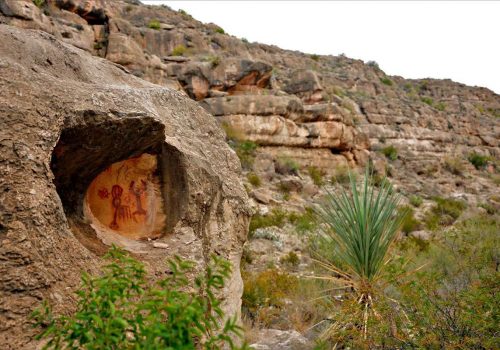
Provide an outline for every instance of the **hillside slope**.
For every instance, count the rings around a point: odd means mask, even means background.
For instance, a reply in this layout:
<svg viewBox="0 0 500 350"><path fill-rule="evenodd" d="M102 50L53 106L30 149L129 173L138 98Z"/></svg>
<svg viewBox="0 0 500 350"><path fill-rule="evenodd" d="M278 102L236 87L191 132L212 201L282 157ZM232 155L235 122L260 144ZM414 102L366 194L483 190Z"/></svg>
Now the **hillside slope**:
<svg viewBox="0 0 500 350"><path fill-rule="evenodd" d="M132 74L155 83L184 91L219 119L260 146L257 159L291 157L303 167L313 165L330 174L341 163L364 165L371 158L380 172L388 170L395 183L409 192L427 195L470 195L486 200L484 196L493 191L495 186L484 172L479 172L466 160L473 153L494 158L499 158L500 121L500 96L485 88L471 87L448 80L409 80L385 75L375 62L366 63L341 56L319 56L284 50L274 46L253 43L225 34L223 29L213 24L203 24L184 12L175 12L164 6L146 6L137 1L73 0L47 0L39 9L29 0L2 0L0 22L22 27L44 30L67 42L125 67ZM387 164L378 151L389 146L396 147L397 158ZM456 164L461 170L448 172L445 161Z"/></svg>
<svg viewBox="0 0 500 350"><path fill-rule="evenodd" d="M203 24L182 11L174 11L164 6L146 6L135 0L49 0L41 1L23 0L0 0L0 23L3 31L21 33L0 44L0 72L4 72L4 86L14 86L10 94L5 94L5 108L20 108L13 101L24 101L16 86L15 60L22 64L28 86L38 80L63 81L76 77L72 83L44 91L40 82L33 91L60 97L75 118L80 116L79 103L86 103L81 123L86 124L87 111L114 118L143 118L153 108L143 100L137 101L129 82L157 91L158 85L180 91L199 103L210 115L190 100L168 89L159 89L177 101L162 114L167 142L174 140L176 145L186 145L186 157L201 165L185 170L190 186L176 185L176 191L190 200L192 207L180 220L189 232L193 226L200 243L179 229L163 238L169 254L183 253L201 262L199 252L222 251L238 268L240 261L245 287L236 272L227 294L232 313L239 312L240 294L250 284L270 284L262 276L273 279L277 270L293 276L314 272L309 247L318 230L308 214L327 190L337 189L348 181L347 170L372 165L377 181L386 175L415 212L403 234L425 242L446 234L452 225L475 215L497 215L500 208L500 96L485 88L468 86L451 81L430 79L412 80L386 75L375 62L364 62L343 56L318 56L247 41L227 34L215 24ZM19 333L19 344L31 344L32 332L18 332L29 326L26 317L42 296L35 293L45 287L44 296L60 289L69 296L78 281L77 271L89 260L94 269L98 259L82 248L82 260L68 265L68 272L54 273L59 284L38 282L28 302L19 307L13 302L19 293L17 283L13 291L5 289L4 315L12 321L2 331L0 343ZM250 326L268 328L254 338L263 341L261 349L282 349L290 338L304 349L307 342L297 331L304 333L315 321L306 308L306 321L299 318L298 327L286 313L271 308L267 321L257 320ZM127 127L124 153L115 153L121 131L112 128L111 143L95 148L115 160L135 155L134 147L160 135L147 132L143 135ZM9 266L5 285L12 286L11 276L31 277L31 271L18 273L25 260L13 259L8 246L3 245ZM244 177L238 178L240 170L216 123L206 122L213 116L226 131L226 140L240 158ZM219 192L231 199L240 219L225 215L229 210L217 198ZM95 86L106 86L98 99L82 84L90 78ZM28 57L21 54L38 42L43 37L45 49ZM283 297L282 304L299 310L304 295L297 295L295 300ZM91 230L64 237L80 249L81 237ZM248 203L254 215L250 223L249 240L243 248L247 225ZM70 140L86 159L82 135ZM42 187L51 187L54 175L48 167ZM64 205L64 195L52 191L51 201L59 205L59 195ZM167 217L178 217L176 204L166 210ZM120 78L98 73L101 64ZM55 119L47 122L53 128L64 127ZM65 47L52 52L52 60L46 55L48 48ZM35 98L29 111L39 115ZM0 235L11 228L0 221ZM49 99L42 99L42 106L56 105ZM80 194L86 187L82 185L70 194ZM157 261L164 253L155 253L151 261ZM76 64L81 55L89 64ZM41 265L43 276L52 270ZM155 237L142 245L154 246ZM8 26L43 31L22 31ZM439 206L450 205L452 210L447 212ZM62 45L52 37L74 46ZM65 93L65 86L72 86L72 91ZM55 231L48 223L46 232ZM250 197L248 202L241 181ZM67 303L62 303L61 310L67 310ZM92 142L94 136L83 135ZM214 218L205 222L204 215ZM266 346L265 341L277 342Z"/></svg>

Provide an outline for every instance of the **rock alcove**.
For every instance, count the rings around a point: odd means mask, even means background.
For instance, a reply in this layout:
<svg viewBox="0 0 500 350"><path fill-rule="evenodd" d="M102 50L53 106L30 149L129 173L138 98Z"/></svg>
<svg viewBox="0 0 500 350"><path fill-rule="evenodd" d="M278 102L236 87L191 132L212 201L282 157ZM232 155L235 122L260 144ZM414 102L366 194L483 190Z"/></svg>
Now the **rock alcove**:
<svg viewBox="0 0 500 350"><path fill-rule="evenodd" d="M172 231L181 216L186 200L185 170L177 150L163 141L163 126L150 118L99 121L99 116L95 116L98 122L64 129L52 155L51 167L55 177L54 182L62 203L66 216L75 235L86 247L95 252L104 251L104 245L116 244L131 250L144 250L140 242L157 239Z"/></svg>

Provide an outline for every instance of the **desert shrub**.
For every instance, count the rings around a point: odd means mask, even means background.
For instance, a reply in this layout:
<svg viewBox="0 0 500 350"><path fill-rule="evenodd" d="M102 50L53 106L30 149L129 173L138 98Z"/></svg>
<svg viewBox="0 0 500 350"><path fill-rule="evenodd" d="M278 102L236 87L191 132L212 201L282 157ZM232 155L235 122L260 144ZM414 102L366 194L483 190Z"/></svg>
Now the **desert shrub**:
<svg viewBox="0 0 500 350"><path fill-rule="evenodd" d="M270 213L266 215L262 215L258 213L253 216L250 221L249 232L250 236L256 229L261 228L274 226L279 227L283 227L287 220L287 213L279 208L274 208Z"/></svg>
<svg viewBox="0 0 500 350"><path fill-rule="evenodd" d="M187 48L183 45L182 44L175 47L172 52L172 56L182 56L187 52Z"/></svg>
<svg viewBox="0 0 500 350"><path fill-rule="evenodd" d="M479 170L484 169L488 163L490 159L490 157L481 155L477 153L474 152L470 154L468 158L469 162L474 165L475 168Z"/></svg>
<svg viewBox="0 0 500 350"><path fill-rule="evenodd" d="M440 111L444 111L446 108L446 103L442 102L440 102L436 104L435 105L434 107Z"/></svg>
<svg viewBox="0 0 500 350"><path fill-rule="evenodd" d="M464 201L448 198L435 197L434 199L437 205L433 209L437 214L448 215L452 217L453 219L457 219L465 209L467 206Z"/></svg>
<svg viewBox="0 0 500 350"><path fill-rule="evenodd" d="M294 225L297 232L300 233L304 233L313 231L317 226L315 218L313 209L309 207L305 207L305 212L300 214L293 212L289 214L288 219L290 223Z"/></svg>
<svg viewBox="0 0 500 350"><path fill-rule="evenodd" d="M386 147L381 150L382 154L387 158L392 161L396 160L398 157L398 152L396 148L392 145Z"/></svg>
<svg viewBox="0 0 500 350"><path fill-rule="evenodd" d="M215 30L215 32L221 34L225 34L225 32L223 28L219 27L218 26Z"/></svg>
<svg viewBox="0 0 500 350"><path fill-rule="evenodd" d="M316 54L312 54L309 56L312 60L317 61L319 61L320 57L320 56Z"/></svg>
<svg viewBox="0 0 500 350"><path fill-rule="evenodd" d="M237 155L240 160L242 167L246 170L250 170L253 166L255 158L255 154L258 146L255 142L247 140L243 140L245 136L243 132L232 127L229 123L223 122L221 125L224 130L226 134L226 140L230 146L234 149Z"/></svg>
<svg viewBox="0 0 500 350"><path fill-rule="evenodd" d="M434 100L430 97L421 97L421 101L426 104L430 106L433 106L434 102Z"/></svg>
<svg viewBox="0 0 500 350"><path fill-rule="evenodd" d="M255 230L252 234L252 238L257 239L263 239L275 242L281 242L281 239L279 235L272 229L270 229L266 227L262 227Z"/></svg>
<svg viewBox="0 0 500 350"><path fill-rule="evenodd" d="M249 182L252 186L257 187L261 186L261 180L259 176L255 173L254 172L250 172L247 176L247 178Z"/></svg>
<svg viewBox="0 0 500 350"><path fill-rule="evenodd" d="M399 208L400 211L404 212L404 216L401 228L402 232L408 234L419 229L420 224L418 220L414 217L414 210L412 207L408 206L404 206Z"/></svg>
<svg viewBox="0 0 500 350"><path fill-rule="evenodd" d="M492 215L496 213L497 212L496 208L492 205L484 202L479 204L478 207L485 209L488 214Z"/></svg>
<svg viewBox="0 0 500 350"><path fill-rule="evenodd" d="M490 177L492 181L495 185L500 185L500 175L498 174L491 174Z"/></svg>
<svg viewBox="0 0 500 350"><path fill-rule="evenodd" d="M192 17L191 15L184 10L183 9L179 9L178 12L183 18L184 19L191 19Z"/></svg>
<svg viewBox="0 0 500 350"><path fill-rule="evenodd" d="M242 300L243 302L242 307L247 314L255 315L258 308L264 306L274 306L278 307L283 305L283 301L284 297L290 294L298 286L298 279L295 277L285 272L281 272L275 269L269 269L246 279Z"/></svg>
<svg viewBox="0 0 500 350"><path fill-rule="evenodd" d="M366 64L371 67L376 69L380 69L379 66L379 65L376 61L370 60L369 62L368 60Z"/></svg>
<svg viewBox="0 0 500 350"><path fill-rule="evenodd" d="M384 78L380 78L380 80L384 85L391 86L393 85L393 81L387 77L382 77Z"/></svg>
<svg viewBox="0 0 500 350"><path fill-rule="evenodd" d="M217 67L220 63L220 61L221 61L219 56L213 55L209 57L209 61L212 67L213 68Z"/></svg>
<svg viewBox="0 0 500 350"><path fill-rule="evenodd" d="M104 46L103 42L102 41L98 41L94 43L93 48L96 50L101 50Z"/></svg>
<svg viewBox="0 0 500 350"><path fill-rule="evenodd" d="M425 214L424 219L425 226L430 230L434 230L442 226L447 226L452 224L461 214L467 206L465 202L458 200L447 198L436 197L434 200L437 203Z"/></svg>
<svg viewBox="0 0 500 350"><path fill-rule="evenodd" d="M45 0L33 0L33 2L35 5L36 6L39 8L40 8L45 4Z"/></svg>
<svg viewBox="0 0 500 350"><path fill-rule="evenodd" d="M500 118L500 109L488 108L487 109L488 115L489 113L492 117L496 118Z"/></svg>
<svg viewBox="0 0 500 350"><path fill-rule="evenodd" d="M410 279L396 284L400 294L400 302L410 322L413 337L405 342L406 348L431 349L495 349L500 347L500 333L498 329L498 317L500 310L498 259L500 240L498 234L500 227L497 217L477 216L457 225L453 231L437 237L438 242L432 243L428 250L422 251L416 256L410 269L423 266L418 272L410 275Z"/></svg>
<svg viewBox="0 0 500 350"><path fill-rule="evenodd" d="M294 329L300 332L304 332L318 322L328 317L328 301L323 298L316 298L325 287L323 282L317 280L298 278L286 272L279 271L272 267L264 271L257 273L244 272L242 276L244 281L244 290L242 298L242 311L244 318L250 321L254 327L261 327L283 329Z"/></svg>
<svg viewBox="0 0 500 350"><path fill-rule="evenodd" d="M255 153L258 147L255 142L246 140L247 141L241 141L236 144L236 153L238 156L244 169L252 169L255 157Z"/></svg>
<svg viewBox="0 0 500 350"><path fill-rule="evenodd" d="M280 262L285 265L292 267L296 267L298 266L300 262L300 258L299 257L295 252L291 251L289 253L284 256L280 258Z"/></svg>
<svg viewBox="0 0 500 350"><path fill-rule="evenodd" d="M349 183L349 170L347 166L340 166L335 169L334 173L331 177L331 182L334 183L345 184Z"/></svg>
<svg viewBox="0 0 500 350"><path fill-rule="evenodd" d="M148 24L148 28L156 30L160 30L161 26L159 21L156 19L151 19Z"/></svg>
<svg viewBox="0 0 500 350"><path fill-rule="evenodd" d="M214 255L205 273L195 278L194 289L187 290L189 283L185 275L193 270L194 265L177 257L168 261L170 275L152 284L148 283L144 266L114 246L105 257L110 262L104 267L101 275L96 276L82 275L82 284L77 293L78 304L76 312L68 316L53 316L51 307L46 303L34 312L33 317L36 321L36 326L42 329L37 338L47 340L45 348L50 349L191 349L200 348L209 349L236 348L231 336L240 335L241 328L236 324L236 318L230 318L221 327L220 323L225 316L221 308L221 300L215 297L216 292L223 289L231 270L228 262Z"/></svg>
<svg viewBox="0 0 500 350"><path fill-rule="evenodd" d="M409 201L411 205L418 208L419 207L423 204L423 200L420 196L416 195L412 195L409 197Z"/></svg>
<svg viewBox="0 0 500 350"><path fill-rule="evenodd" d="M452 157L446 157L444 160L444 166L446 170L447 170L451 173L457 175L463 175L465 168L460 158Z"/></svg>
<svg viewBox="0 0 500 350"><path fill-rule="evenodd" d="M309 175L313 181L315 185L320 186L322 186L324 182L323 179L324 175L325 175L324 171L314 166L310 166L309 168L308 166L308 171Z"/></svg>
<svg viewBox="0 0 500 350"><path fill-rule="evenodd" d="M241 37L242 42L248 44L249 42L247 38L243 37L242 39Z"/></svg>
<svg viewBox="0 0 500 350"><path fill-rule="evenodd" d="M283 175L298 175L299 166L297 162L290 158L285 156L282 156L278 157L275 163L276 172Z"/></svg>
<svg viewBox="0 0 500 350"><path fill-rule="evenodd" d="M241 263L241 269L244 270L246 266L252 264L254 260L254 256L251 250L245 245L242 252Z"/></svg>

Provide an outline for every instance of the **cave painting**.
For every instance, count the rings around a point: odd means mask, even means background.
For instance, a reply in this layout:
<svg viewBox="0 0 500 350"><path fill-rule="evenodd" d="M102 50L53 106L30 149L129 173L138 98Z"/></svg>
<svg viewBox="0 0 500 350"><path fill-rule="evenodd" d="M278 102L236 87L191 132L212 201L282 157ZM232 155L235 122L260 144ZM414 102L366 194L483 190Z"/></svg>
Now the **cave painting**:
<svg viewBox="0 0 500 350"><path fill-rule="evenodd" d="M87 191L86 198L86 208L95 229L101 231L112 231L128 238L136 239L157 238L162 234L165 221L165 217L158 173L156 156L145 153L138 157L115 163L110 166L93 180Z"/></svg>

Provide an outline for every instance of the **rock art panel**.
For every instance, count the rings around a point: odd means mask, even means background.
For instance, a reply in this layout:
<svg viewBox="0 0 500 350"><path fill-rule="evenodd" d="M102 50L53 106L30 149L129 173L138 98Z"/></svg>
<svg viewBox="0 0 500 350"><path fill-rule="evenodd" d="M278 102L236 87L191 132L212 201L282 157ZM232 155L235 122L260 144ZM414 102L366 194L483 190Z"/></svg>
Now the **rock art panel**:
<svg viewBox="0 0 500 350"><path fill-rule="evenodd" d="M93 180L86 193L86 215L89 216L95 229L99 231L111 230L128 238L135 239L157 238L162 235L165 224L165 213L161 193L156 156L145 153L140 156L115 163L110 166Z"/></svg>

